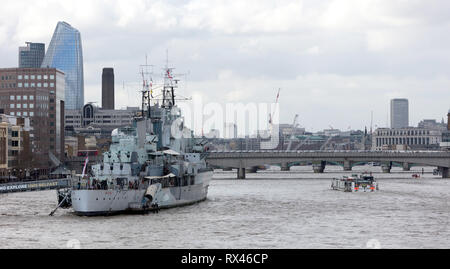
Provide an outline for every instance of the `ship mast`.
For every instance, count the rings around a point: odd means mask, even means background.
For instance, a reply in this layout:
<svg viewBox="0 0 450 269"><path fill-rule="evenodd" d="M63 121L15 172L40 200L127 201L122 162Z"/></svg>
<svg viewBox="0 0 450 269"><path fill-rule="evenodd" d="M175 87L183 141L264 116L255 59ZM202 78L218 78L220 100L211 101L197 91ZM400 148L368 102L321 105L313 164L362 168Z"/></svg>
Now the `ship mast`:
<svg viewBox="0 0 450 269"><path fill-rule="evenodd" d="M174 79L174 75L173 72L174 68L170 68L169 65L168 55L168 51L166 49L166 65L164 69L163 68L164 74L163 99L162 106L162 107L166 108L170 108L174 106L175 104L175 90L178 86L178 81L180 80Z"/></svg>
<svg viewBox="0 0 450 269"><path fill-rule="evenodd" d="M148 71L148 67L153 67L153 65L148 65L147 58L147 54L146 56L145 65L141 65L141 74L143 83L142 86L142 103L141 114L142 118L146 117L150 118L150 98L152 97L152 93L153 81L151 76L152 74L153 73ZM147 115L145 115L145 110ZM144 70L145 67L145 72Z"/></svg>
<svg viewBox="0 0 450 269"><path fill-rule="evenodd" d="M181 76L185 74L174 74L173 71L176 68L169 67L168 52L166 51L167 54L166 59L166 64L163 69L162 79L163 77L163 85L157 84L156 87L153 83L152 79L148 80L145 77L153 74L154 73L144 72L144 68L149 66L154 67L151 65L141 65L141 73L143 82L142 97L142 111L144 112L146 104L148 107L148 117L150 117L150 101L157 101L157 102L161 101L161 108L170 109L175 106L175 101L184 100L190 100L190 98L183 97L183 95L181 99L176 99L175 92L178 87L178 83L180 80L174 77ZM159 89L161 86L161 93L153 96L153 90Z"/></svg>

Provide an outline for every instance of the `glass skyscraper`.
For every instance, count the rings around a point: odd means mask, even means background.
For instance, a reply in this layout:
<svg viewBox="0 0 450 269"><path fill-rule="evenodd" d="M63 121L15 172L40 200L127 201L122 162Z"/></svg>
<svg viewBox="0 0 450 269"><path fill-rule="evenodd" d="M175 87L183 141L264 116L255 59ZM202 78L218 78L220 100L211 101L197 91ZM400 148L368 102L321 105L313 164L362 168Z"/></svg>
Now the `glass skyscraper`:
<svg viewBox="0 0 450 269"><path fill-rule="evenodd" d="M65 109L81 109L84 104L84 89L83 66L82 46L80 32L65 22L58 22L42 64L42 68L50 67L59 69L65 73Z"/></svg>
<svg viewBox="0 0 450 269"><path fill-rule="evenodd" d="M45 44L41 43L38 43L26 42L26 46L22 47L19 47L19 68L40 68L45 54Z"/></svg>

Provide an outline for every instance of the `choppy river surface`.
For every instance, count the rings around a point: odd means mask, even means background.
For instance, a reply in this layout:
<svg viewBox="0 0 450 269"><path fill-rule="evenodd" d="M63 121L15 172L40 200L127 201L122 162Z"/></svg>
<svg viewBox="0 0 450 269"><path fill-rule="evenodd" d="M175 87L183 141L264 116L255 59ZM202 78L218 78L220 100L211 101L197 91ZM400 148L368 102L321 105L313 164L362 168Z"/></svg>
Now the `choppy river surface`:
<svg viewBox="0 0 450 269"><path fill-rule="evenodd" d="M432 168L425 168L425 174L419 179L412 178L412 173L422 173L422 168L416 167L410 172L404 172L399 168L394 168L391 174L382 174L379 167L355 167L353 172L372 171L379 182L380 191L373 193L344 193L330 189L330 178L351 174L338 167L329 166L323 174L314 174L311 167L293 167L290 172L282 172L275 168L253 174L247 173L247 180L235 180L236 172L216 171L209 189L208 199L204 202L186 207L163 210L158 214L136 215L123 215L107 217L78 217L66 209L58 210L53 217L48 216L56 205L56 191L48 191L0 195L0 248L65 248L70 247L93 248L450 248L450 228L449 224L450 208L450 180L431 175Z"/></svg>

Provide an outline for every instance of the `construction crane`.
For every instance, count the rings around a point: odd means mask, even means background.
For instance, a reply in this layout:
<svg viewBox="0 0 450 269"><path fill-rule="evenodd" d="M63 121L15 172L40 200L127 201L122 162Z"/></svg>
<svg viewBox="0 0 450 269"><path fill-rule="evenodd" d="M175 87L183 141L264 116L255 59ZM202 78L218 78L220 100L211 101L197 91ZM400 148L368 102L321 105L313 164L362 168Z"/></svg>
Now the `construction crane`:
<svg viewBox="0 0 450 269"><path fill-rule="evenodd" d="M276 148L279 144L279 131L278 129L278 133L274 133L273 122L273 118L275 114L277 106L276 108L276 105L274 111L271 111L268 116L269 116L268 125L269 136L271 137L270 141L267 142L268 144L265 142L261 142L261 149L270 149L268 148L272 149ZM275 105L279 104L278 103L279 96L280 92L280 89L278 89L278 92L276 98Z"/></svg>
<svg viewBox="0 0 450 269"><path fill-rule="evenodd" d="M273 117L275 113L276 108L272 113L273 114L269 114L269 126L270 124L269 128L272 128L272 123ZM275 106L278 102L280 91L281 90L279 87L278 92L276 97Z"/></svg>
<svg viewBox="0 0 450 269"><path fill-rule="evenodd" d="M292 145L292 141L293 141L295 136L294 136L296 128L298 124L297 122L298 118L298 114L295 114L295 115L292 126L292 131L291 135L289 139L289 143L287 149L288 152L290 150Z"/></svg>

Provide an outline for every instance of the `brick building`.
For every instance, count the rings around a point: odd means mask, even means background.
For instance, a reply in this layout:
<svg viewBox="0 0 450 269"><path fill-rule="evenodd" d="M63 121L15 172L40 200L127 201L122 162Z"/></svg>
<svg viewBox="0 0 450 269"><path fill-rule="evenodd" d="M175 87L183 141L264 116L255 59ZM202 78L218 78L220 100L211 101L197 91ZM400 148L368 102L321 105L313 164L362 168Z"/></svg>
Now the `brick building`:
<svg viewBox="0 0 450 269"><path fill-rule="evenodd" d="M64 156L64 106L65 78L64 73L54 68L0 68L0 107L6 115L28 118L29 116L32 129L30 133L31 149L33 155L33 159L43 165L48 164L49 151L60 159Z"/></svg>

